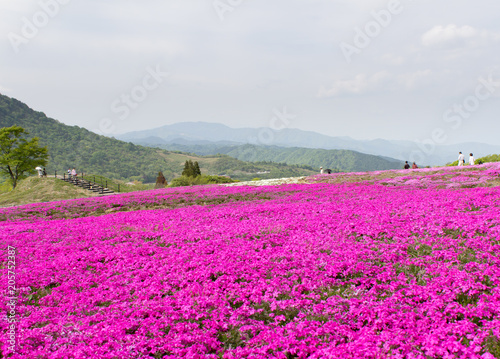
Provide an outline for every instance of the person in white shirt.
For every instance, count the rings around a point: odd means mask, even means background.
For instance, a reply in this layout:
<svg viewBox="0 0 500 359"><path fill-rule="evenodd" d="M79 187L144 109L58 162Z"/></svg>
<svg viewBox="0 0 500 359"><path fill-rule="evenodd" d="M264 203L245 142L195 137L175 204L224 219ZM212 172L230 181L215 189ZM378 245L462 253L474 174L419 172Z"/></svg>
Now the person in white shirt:
<svg viewBox="0 0 500 359"><path fill-rule="evenodd" d="M461 151L460 153L459 151L458 162L458 166L463 166L464 164L465 157L464 156Z"/></svg>
<svg viewBox="0 0 500 359"><path fill-rule="evenodd" d="M472 153L470 153L469 158L469 165L475 165L475 161L474 157Z"/></svg>
<svg viewBox="0 0 500 359"><path fill-rule="evenodd" d="M323 167L320 167L320 174L323 174L324 172Z"/></svg>

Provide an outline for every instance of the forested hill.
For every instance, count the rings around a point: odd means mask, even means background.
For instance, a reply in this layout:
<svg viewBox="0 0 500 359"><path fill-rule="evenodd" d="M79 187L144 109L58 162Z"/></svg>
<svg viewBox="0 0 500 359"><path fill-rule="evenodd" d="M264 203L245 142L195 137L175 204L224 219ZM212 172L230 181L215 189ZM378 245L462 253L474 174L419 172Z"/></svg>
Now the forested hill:
<svg viewBox="0 0 500 359"><path fill-rule="evenodd" d="M270 163L250 164L225 156L200 157L137 145L99 135L78 126L69 126L47 117L44 113L35 111L20 101L0 94L0 127L20 126L26 129L31 137L40 137L40 144L49 148L49 162L47 169L50 174L57 170L60 174L70 168L76 168L78 172L93 173L116 179L131 180L140 180L146 182L154 182L159 171L163 171L165 177L169 180L181 174L185 160L190 159L199 161L202 173L213 174L228 174L237 179L247 179L255 177L270 178L309 175L316 172L311 168L304 166L291 166ZM266 172L263 176L257 172Z"/></svg>
<svg viewBox="0 0 500 359"><path fill-rule="evenodd" d="M404 164L398 160L388 159L378 156L369 155L349 150L333 150L302 148L262 147L251 145L243 145L223 153L244 161L263 161L284 162L290 164L306 163L316 168L322 167L327 168L334 168L346 172L400 169Z"/></svg>
<svg viewBox="0 0 500 359"><path fill-rule="evenodd" d="M49 147L49 163L47 167L48 172L52 173L56 170L60 172L75 167L79 172L83 171L101 174L109 177L127 179L134 176L140 176L144 174L151 174L151 178L161 170L167 168L169 164L167 159L160 155L160 151L98 135L83 128L75 126L68 126L48 117L43 113L32 110L25 104L15 99L0 95L0 127L7 127L18 125L28 130L30 136L36 136L40 138L40 144Z"/></svg>
<svg viewBox="0 0 500 359"><path fill-rule="evenodd" d="M157 147L170 150L176 150L195 153L201 155L209 155L219 153L233 157L243 161L256 162L263 161L282 162L290 164L306 164L318 169L319 167L337 169L341 171L349 172L400 169L403 165L402 161L394 159L371 155L349 150L333 150L302 148L294 147L290 148L271 146L239 145L227 145L209 144L201 145L179 144L161 144Z"/></svg>

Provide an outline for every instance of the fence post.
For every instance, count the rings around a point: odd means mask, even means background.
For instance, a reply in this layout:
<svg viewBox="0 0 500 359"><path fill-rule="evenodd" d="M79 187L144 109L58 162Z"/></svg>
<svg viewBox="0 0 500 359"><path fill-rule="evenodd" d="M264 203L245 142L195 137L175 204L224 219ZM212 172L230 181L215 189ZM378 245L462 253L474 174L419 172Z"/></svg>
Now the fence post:
<svg viewBox="0 0 500 359"><path fill-rule="evenodd" d="M107 183L107 179L105 182L106 185L105 188L108 188Z"/></svg>
<svg viewBox="0 0 500 359"><path fill-rule="evenodd" d="M120 192L120 184L118 184L118 188L117 192Z"/></svg>

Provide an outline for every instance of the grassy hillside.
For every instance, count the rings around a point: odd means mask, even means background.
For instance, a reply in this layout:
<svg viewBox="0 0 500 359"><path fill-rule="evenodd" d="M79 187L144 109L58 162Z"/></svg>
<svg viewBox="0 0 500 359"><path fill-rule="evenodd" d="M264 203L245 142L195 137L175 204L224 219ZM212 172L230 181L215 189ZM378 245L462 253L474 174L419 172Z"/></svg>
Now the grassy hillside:
<svg viewBox="0 0 500 359"><path fill-rule="evenodd" d="M128 180L138 180L144 182L154 182L159 171L162 171L168 181L180 175L185 161L189 159L199 162L202 173L215 175L226 174L238 179L246 180L256 177L270 178L308 175L314 173L313 168L264 163L249 164L223 156L211 156L203 157L140 146L99 135L78 126L68 126L48 117L43 113L32 110L25 104L15 99L0 95L0 127L9 127L15 125L25 128L33 136L40 137L40 144L49 148L49 162L47 169L49 174L66 172L68 168L76 168L78 172L92 173L115 179ZM256 172L270 172L261 176Z"/></svg>
<svg viewBox="0 0 500 359"><path fill-rule="evenodd" d="M67 183L59 179L51 178L28 177L20 182L14 190L0 194L0 206L9 206L18 205L41 202L45 202L63 200L98 196L92 192L91 192Z"/></svg>
<svg viewBox="0 0 500 359"><path fill-rule="evenodd" d="M478 164L488 163L495 162L500 162L500 154L492 154L490 155L475 159L475 163ZM458 166L458 160L448 164L448 166ZM466 156L465 161L466 163L464 164L468 165L468 156Z"/></svg>
<svg viewBox="0 0 500 359"><path fill-rule="evenodd" d="M243 161L256 162L267 161L310 166L316 169L320 167L335 169L339 171L349 172L354 171L366 171L396 169L402 168L403 163L397 160L390 159L349 150L331 150L302 148L294 147L290 148L271 146L239 145L232 145L228 146L215 144L201 145L194 145L162 144L157 147L170 150L178 150L195 153L201 155L208 155L218 153L227 155Z"/></svg>

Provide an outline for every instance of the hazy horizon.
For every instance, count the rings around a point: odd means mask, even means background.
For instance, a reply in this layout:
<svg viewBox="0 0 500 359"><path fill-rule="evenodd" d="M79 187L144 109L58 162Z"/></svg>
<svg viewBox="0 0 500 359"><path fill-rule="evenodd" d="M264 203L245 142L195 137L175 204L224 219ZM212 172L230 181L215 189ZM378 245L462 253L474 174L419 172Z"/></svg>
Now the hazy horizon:
<svg viewBox="0 0 500 359"><path fill-rule="evenodd" d="M107 135L108 137L121 136L125 134L136 132L154 130L162 127L184 123L200 123L207 124L205 123L213 124L222 125L232 129L254 129L269 128L271 127L260 126L262 127L238 126L231 126L220 123L215 122L197 121L187 121L183 122L178 122L151 128L145 128L143 129L124 132ZM393 139L395 140L383 138L375 138L371 139L365 138L357 138L350 136L330 136L333 137L346 138L358 141L374 141L378 140L397 141L407 141L414 142L410 140ZM469 142L475 142L484 144L489 145L498 145L498 144L481 141L480 142L474 141L468 141L464 142L450 142L446 144L452 145L456 145ZM310 130L302 130L298 128L292 127L288 127L285 129L294 130L298 130L311 132L318 133L318 132ZM274 129L274 131L280 131L280 129ZM328 137L329 135L324 134Z"/></svg>

